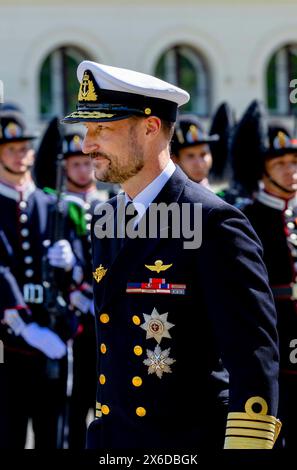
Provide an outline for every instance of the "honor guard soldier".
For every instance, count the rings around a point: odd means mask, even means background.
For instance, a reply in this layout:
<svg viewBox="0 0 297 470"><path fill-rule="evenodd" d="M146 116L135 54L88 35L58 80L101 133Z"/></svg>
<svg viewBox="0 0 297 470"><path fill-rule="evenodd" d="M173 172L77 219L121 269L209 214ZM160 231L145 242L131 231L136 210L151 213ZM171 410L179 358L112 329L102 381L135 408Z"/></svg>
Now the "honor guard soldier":
<svg viewBox="0 0 297 470"><path fill-rule="evenodd" d="M77 450L85 448L86 438L86 420L89 409L95 409L96 387L96 344L93 295L92 286L91 229L91 221L95 207L98 203L108 199L108 191L97 189L93 166L90 157L82 153L82 146L83 136L79 133L65 134L64 143L64 153L66 180L66 192L63 199L68 203L68 210L76 221L77 231L77 236L81 238L83 246L85 273L83 282L78 289L73 290L70 295L70 302L79 315L79 327L73 342L73 361L72 390L70 400L68 426L69 424L69 449Z"/></svg>
<svg viewBox="0 0 297 470"><path fill-rule="evenodd" d="M219 139L219 135L208 135L204 129L202 124L195 115L181 115L176 123L173 138L171 144L172 160L181 167L181 168L190 179L207 187L210 189L208 177L213 164L213 160L209 144Z"/></svg>
<svg viewBox="0 0 297 470"><path fill-rule="evenodd" d="M202 186L191 181L170 159L169 147L178 108L190 99L187 92L149 75L83 60L77 72L80 85L77 110L65 118L65 122L83 122L87 128L82 150L93 158L96 178L101 181L119 182L126 193L96 208L92 226L94 293L98 340L98 383L96 417L88 429L88 448L152 448L171 449L212 447L241 448L273 448L280 424L276 418L278 402L278 353L275 310L258 238L241 212L227 204ZM188 245L186 231L193 225L192 239L201 233L201 222L203 226L203 240ZM169 207L178 211L156 219L156 211ZM127 219L134 215L125 228L122 224L125 202ZM184 207L189 217L180 216ZM173 230L179 227L184 229L177 234Z"/></svg>
<svg viewBox="0 0 297 470"><path fill-rule="evenodd" d="M292 449L296 446L297 434L296 428L297 410L296 398L297 388L296 346L297 342L297 298L296 291L297 269L297 228L296 224L297 212L297 140L293 139L288 130L281 125L268 125L265 111L262 103L255 101L248 108L243 118L247 128L246 137L242 142L242 146L249 145L248 141L254 142L254 150L249 155L248 161L242 160L237 163L242 166L242 176L246 165L250 166L249 179L246 184L251 188L258 186L254 194L254 201L244 208L244 212L248 217L261 240L264 251L264 259L268 272L270 284L274 295L278 317L278 327L280 347L280 416L283 423L282 434L282 445ZM246 122L253 120L254 132L251 136L251 127ZM252 178L254 173L254 184Z"/></svg>
<svg viewBox="0 0 297 470"><path fill-rule="evenodd" d="M76 263L76 258L67 240L61 240L50 246L49 233L51 218L54 208L53 200L36 187L31 177L30 171L34 160L34 153L29 142L34 138L27 133L22 117L17 113L1 111L0 116L0 279L0 310L1 322L0 326L1 338L5 347L5 364L1 367L0 434L0 448L22 449L25 445L27 427L29 416L32 420L35 439L35 448L40 449L55 448L57 444L58 426L58 419L61 409L61 401L64 395L64 384L51 374L66 365L66 344L51 329L53 319L45 308L44 285L50 279L44 279L43 268L45 263L56 269L60 268L64 280L71 276L72 270Z"/></svg>

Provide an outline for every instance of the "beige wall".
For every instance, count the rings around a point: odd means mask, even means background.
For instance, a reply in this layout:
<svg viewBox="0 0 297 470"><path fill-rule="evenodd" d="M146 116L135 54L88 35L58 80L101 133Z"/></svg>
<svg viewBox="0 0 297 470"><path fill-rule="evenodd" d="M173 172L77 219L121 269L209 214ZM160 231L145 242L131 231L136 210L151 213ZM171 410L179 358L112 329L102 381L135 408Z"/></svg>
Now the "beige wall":
<svg viewBox="0 0 297 470"><path fill-rule="evenodd" d="M223 100L229 101L239 115L253 98L265 99L264 75L267 62L275 49L288 42L297 42L297 1L250 1L151 0L149 5L141 0L118 0L100 1L91 0L11 1L0 0L0 78L4 83L5 100L19 102L26 112L32 126L38 126L38 76L41 63L51 50L59 46L71 44L81 47L96 61L152 73L159 56L168 46L178 43L186 43L197 49L205 58L210 70L212 85L212 110Z"/></svg>

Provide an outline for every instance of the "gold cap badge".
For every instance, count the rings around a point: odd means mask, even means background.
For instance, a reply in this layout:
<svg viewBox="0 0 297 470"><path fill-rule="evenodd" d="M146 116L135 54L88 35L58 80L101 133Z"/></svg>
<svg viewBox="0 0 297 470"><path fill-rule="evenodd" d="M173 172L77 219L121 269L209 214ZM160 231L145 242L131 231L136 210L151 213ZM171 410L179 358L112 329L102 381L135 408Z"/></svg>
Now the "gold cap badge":
<svg viewBox="0 0 297 470"><path fill-rule="evenodd" d="M95 86L92 79L90 78L90 74L86 71L85 70L80 87L78 97L78 101L97 101L98 97L95 90Z"/></svg>

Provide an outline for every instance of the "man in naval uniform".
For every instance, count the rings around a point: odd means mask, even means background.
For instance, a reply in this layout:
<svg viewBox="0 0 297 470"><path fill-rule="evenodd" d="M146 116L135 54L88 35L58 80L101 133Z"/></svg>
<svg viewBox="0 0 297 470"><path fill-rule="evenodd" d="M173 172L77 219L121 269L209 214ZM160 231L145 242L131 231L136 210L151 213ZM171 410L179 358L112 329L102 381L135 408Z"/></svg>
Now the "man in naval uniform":
<svg viewBox="0 0 297 470"><path fill-rule="evenodd" d="M88 429L88 448L201 448L272 448L278 433L279 423L276 418L278 402L278 351L276 325L276 314L258 239L247 220L242 214L203 187L190 180L170 159L169 147L178 108L189 100L189 93L154 77L129 70L83 61L78 67L77 75L80 85L77 110L65 118L65 122L83 122L87 128L82 150L93 158L96 178L101 181L120 182L125 194L96 209L92 226L94 293L98 340L98 381L96 417ZM178 214L161 217L156 227L154 219L156 210L170 205L178 209ZM203 242L187 245L187 229L194 224L192 239L203 230ZM122 224L123 202L127 204L126 214L133 217L126 226ZM116 238L111 239L113 221L116 225ZM188 215L177 220L183 208ZM149 231L144 231L147 220Z"/></svg>
<svg viewBox="0 0 297 470"><path fill-rule="evenodd" d="M66 344L50 328L54 322L44 306L44 285L43 268L46 258L53 268L59 268L66 285L71 278L73 268L76 264L76 258L67 240L61 240L49 247L50 222L54 207L53 200L36 187L32 180L30 171L34 158L34 153L29 142L33 139L26 131L24 122L20 114L9 111L1 111L0 118L0 301L0 335L5 347L5 362L1 368L0 431L0 448L24 449L28 420L31 416L35 438L35 448L40 449L55 448L57 444L58 426L58 419L65 386L56 375L57 370L66 366Z"/></svg>
<svg viewBox="0 0 297 470"><path fill-rule="evenodd" d="M264 259L268 272L270 284L274 295L278 317L278 329L280 345L280 415L283 425L281 434L282 438L282 445L288 448L295 448L297 437L296 425L297 413L296 395L297 389L296 347L297 343L297 300L296 290L297 268L297 229L296 225L297 209L297 142L283 126L269 126L266 137L267 145L261 152L254 166L255 177L261 175L259 190L255 193L253 202L245 207L244 211L257 233L262 243L264 251ZM258 128L264 128L263 123L259 121Z"/></svg>
<svg viewBox="0 0 297 470"><path fill-rule="evenodd" d="M171 146L172 159L174 163L178 164L188 177L194 181L201 184L206 187L210 188L208 177L213 163L212 155L210 149L209 144L218 140L219 136L217 135L208 135L203 127L203 125L195 115L181 115L177 121L175 128Z"/></svg>
<svg viewBox="0 0 297 470"><path fill-rule="evenodd" d="M70 301L79 316L79 327L72 344L73 360L72 390L70 398L68 423L69 427L69 449L77 450L85 448L86 436L86 420L89 409L95 409L96 387L96 345L94 311L92 283L91 234L90 236L91 221L95 207L98 203L108 199L108 191L97 189L93 166L90 157L82 153L82 147L83 136L79 132L65 135L63 147L64 151L65 169L67 190L62 198L67 202L69 215L76 221L77 233L83 244L83 252L84 278L79 288L73 290L70 294Z"/></svg>

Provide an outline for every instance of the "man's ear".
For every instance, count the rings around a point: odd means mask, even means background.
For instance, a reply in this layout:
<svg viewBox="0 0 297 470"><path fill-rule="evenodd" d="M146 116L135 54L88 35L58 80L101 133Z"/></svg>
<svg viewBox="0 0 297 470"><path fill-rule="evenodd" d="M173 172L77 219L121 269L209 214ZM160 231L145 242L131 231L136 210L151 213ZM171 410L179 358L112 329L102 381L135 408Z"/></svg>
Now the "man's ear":
<svg viewBox="0 0 297 470"><path fill-rule="evenodd" d="M35 150L31 148L28 151L27 158L28 156L28 163L30 166L34 164L35 158Z"/></svg>
<svg viewBox="0 0 297 470"><path fill-rule="evenodd" d="M162 122L161 124L161 119L155 116L151 116L145 120L146 126L146 135L150 135L154 136L158 135L161 130Z"/></svg>

